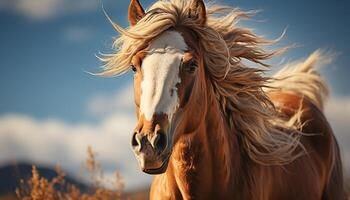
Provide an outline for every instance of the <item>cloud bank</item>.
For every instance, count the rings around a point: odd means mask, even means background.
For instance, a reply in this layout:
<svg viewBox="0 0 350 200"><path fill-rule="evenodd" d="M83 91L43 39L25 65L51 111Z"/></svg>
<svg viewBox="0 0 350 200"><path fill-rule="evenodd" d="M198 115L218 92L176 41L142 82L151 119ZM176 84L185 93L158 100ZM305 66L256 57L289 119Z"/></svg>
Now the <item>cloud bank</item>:
<svg viewBox="0 0 350 200"><path fill-rule="evenodd" d="M129 91L129 87L125 88L113 95L104 95L94 98L87 104L91 114L96 115L102 118L101 122L94 124L81 122L76 124L70 124L60 120L54 119L38 120L28 116L17 114L9 114L0 116L0 165L15 161L27 161L33 163L44 165L54 165L58 164L71 174L76 175L81 171L87 156L86 150L89 145L98 153L97 159L101 164L107 176L115 177L112 175L116 171L120 172L125 181L127 190L145 186L150 183L152 177L141 172L130 147L130 143L131 133L136 123L136 119L132 108L133 102L133 97Z"/></svg>

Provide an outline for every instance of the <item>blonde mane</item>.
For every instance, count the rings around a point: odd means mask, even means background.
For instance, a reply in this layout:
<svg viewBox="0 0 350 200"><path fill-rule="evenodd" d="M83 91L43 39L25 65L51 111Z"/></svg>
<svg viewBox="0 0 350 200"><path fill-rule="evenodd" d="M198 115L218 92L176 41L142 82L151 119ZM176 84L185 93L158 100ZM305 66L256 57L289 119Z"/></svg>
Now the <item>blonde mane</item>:
<svg viewBox="0 0 350 200"><path fill-rule="evenodd" d="M245 66L241 60L247 60L262 66L267 66L264 61L282 53L285 49L270 52L263 49L264 46L274 43L258 36L247 28L241 28L237 26L238 19L247 18L253 13L240 11L239 9L225 6L207 5L207 21L205 25L199 25L195 19L187 17L190 8L189 1L181 0L164 0L153 4L148 10L143 18L134 26L124 29L111 21L112 25L122 34L115 41L113 45L117 53L106 55L101 59L105 63L104 70L101 75L111 76L120 74L130 70L131 57L157 36L172 27L186 27L193 31L198 37L203 49L205 65L210 80L212 84L212 91L220 104L222 111L231 129L231 133L238 134L242 147L252 161L265 165L281 165L289 163L302 154L301 147L299 140L301 135L298 129L301 125L297 122L301 112L290 120L280 116L264 90L272 79L263 76L263 70L256 68Z"/></svg>

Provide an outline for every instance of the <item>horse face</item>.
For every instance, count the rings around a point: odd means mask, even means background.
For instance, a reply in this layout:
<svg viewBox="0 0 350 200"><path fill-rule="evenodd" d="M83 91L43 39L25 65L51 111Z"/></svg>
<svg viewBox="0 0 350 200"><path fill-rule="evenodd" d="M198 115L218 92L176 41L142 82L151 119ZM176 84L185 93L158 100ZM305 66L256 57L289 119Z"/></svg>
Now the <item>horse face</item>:
<svg viewBox="0 0 350 200"><path fill-rule="evenodd" d="M182 35L176 31L170 30L165 32L153 40L145 50L141 51L134 56L132 60L132 67L135 72L134 79L134 87L135 99L138 121L131 140L132 147L141 169L145 172L151 174L158 174L166 171L174 140L175 130L181 117L181 109L186 106L193 87L197 71L197 67L193 54L189 51L186 43Z"/></svg>

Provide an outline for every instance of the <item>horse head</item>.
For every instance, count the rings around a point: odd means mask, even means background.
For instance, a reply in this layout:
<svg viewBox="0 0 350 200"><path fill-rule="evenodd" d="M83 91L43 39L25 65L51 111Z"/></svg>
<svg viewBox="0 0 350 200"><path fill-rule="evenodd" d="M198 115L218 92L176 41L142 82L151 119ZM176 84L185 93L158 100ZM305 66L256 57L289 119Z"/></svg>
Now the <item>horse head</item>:
<svg viewBox="0 0 350 200"><path fill-rule="evenodd" d="M204 76L203 59L200 52L200 45L198 45L198 38L184 27L178 27L174 26L169 28L159 35L154 38L134 55L131 60L131 67L134 72L134 94L138 121L133 133L131 141L132 148L142 170L147 173L152 174L158 174L166 171L173 146L179 136L179 128L184 133L191 133L201 119L200 114L205 109L197 110L193 107L203 104L203 85L201 81ZM191 4L191 9L188 10L188 17L194 20L198 23L204 24L206 19L204 3L200 0L193 0ZM129 14L128 18L131 26L135 26L140 19L146 14L140 4L137 0L132 0L129 7ZM191 126L180 125L182 121L191 120ZM191 113L187 112L187 107L191 107Z"/></svg>

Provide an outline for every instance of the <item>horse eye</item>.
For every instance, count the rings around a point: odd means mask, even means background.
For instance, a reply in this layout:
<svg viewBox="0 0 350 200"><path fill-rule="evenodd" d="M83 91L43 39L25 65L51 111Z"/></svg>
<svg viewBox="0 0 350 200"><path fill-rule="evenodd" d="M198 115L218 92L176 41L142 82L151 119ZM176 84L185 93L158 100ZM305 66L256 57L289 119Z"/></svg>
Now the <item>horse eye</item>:
<svg viewBox="0 0 350 200"><path fill-rule="evenodd" d="M130 66L133 72L137 72L137 69L132 63L131 66Z"/></svg>

